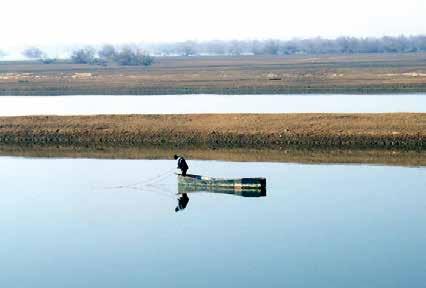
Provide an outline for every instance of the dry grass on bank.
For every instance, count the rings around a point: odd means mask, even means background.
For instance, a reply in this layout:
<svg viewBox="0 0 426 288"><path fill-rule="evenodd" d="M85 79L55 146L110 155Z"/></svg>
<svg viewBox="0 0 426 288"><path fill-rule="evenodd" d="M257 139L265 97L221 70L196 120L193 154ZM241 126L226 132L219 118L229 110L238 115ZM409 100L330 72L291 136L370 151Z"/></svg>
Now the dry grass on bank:
<svg viewBox="0 0 426 288"><path fill-rule="evenodd" d="M0 143L53 144L82 145L101 143L110 145L127 146L162 145L167 146L202 146L211 147L280 148L292 146L310 147L357 148L367 147L372 148L420 149L426 148L426 113L396 113L394 114L213 114L191 115L113 115L91 116L48 116L4 117L0 118Z"/></svg>

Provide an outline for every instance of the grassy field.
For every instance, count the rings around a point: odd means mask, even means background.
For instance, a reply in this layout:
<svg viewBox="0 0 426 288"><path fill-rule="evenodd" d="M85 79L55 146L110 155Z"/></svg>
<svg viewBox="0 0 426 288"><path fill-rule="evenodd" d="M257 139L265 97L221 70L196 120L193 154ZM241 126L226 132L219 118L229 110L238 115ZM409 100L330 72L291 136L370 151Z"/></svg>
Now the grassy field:
<svg viewBox="0 0 426 288"><path fill-rule="evenodd" d="M78 95L169 94L205 93L228 94L297 93L385 93L426 92L426 53L410 53L406 54L360 54L354 55L284 56L192 57L157 57L155 63L149 67L137 67L82 65L62 63L48 64L27 61L13 62L0 62L0 95Z"/></svg>
<svg viewBox="0 0 426 288"><path fill-rule="evenodd" d="M134 147L152 146L173 147L246 148L266 148L275 149L300 148L376 149L421 150L426 149L426 113L396 113L392 114L215 114L181 115L113 115L91 116L39 116L17 117L0 117L0 144L83 146L94 145Z"/></svg>

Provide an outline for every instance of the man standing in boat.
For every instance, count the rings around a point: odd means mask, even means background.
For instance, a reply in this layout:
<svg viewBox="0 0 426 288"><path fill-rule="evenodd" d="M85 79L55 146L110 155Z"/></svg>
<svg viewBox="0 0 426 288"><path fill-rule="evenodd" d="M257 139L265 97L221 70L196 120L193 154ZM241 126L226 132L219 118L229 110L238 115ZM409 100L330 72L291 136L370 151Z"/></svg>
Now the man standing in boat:
<svg viewBox="0 0 426 288"><path fill-rule="evenodd" d="M189 167L186 161L182 156L174 155L174 159L178 161L178 165L177 168L181 170L181 172L182 176L186 176L186 173L189 168Z"/></svg>

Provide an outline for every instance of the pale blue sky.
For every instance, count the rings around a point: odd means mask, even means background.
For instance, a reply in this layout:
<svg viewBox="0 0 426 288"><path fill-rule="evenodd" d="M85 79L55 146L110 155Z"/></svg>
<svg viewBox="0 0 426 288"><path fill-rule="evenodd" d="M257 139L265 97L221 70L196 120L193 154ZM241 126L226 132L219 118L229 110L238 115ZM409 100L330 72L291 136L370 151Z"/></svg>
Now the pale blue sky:
<svg viewBox="0 0 426 288"><path fill-rule="evenodd" d="M254 39L277 38L285 39L321 36L331 38L343 35L365 36L400 35L426 34L426 0L323 0L319 1L309 0L277 0L247 1L217 0L213 1L195 0L174 1L166 0L149 1L137 0L104 1L96 0L3 0L0 8L1 46L50 45L63 45L83 43L92 44L109 42L114 43L179 41L186 40L235 39Z"/></svg>

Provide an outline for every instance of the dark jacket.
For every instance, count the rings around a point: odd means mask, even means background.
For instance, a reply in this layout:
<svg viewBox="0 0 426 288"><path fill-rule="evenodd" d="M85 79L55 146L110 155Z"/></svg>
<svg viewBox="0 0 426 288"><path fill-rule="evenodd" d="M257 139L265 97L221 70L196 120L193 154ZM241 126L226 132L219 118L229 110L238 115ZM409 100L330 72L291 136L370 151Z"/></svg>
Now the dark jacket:
<svg viewBox="0 0 426 288"><path fill-rule="evenodd" d="M188 170L189 168L187 163L183 157L179 157L177 161L178 161L178 168L182 170Z"/></svg>

